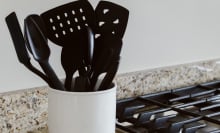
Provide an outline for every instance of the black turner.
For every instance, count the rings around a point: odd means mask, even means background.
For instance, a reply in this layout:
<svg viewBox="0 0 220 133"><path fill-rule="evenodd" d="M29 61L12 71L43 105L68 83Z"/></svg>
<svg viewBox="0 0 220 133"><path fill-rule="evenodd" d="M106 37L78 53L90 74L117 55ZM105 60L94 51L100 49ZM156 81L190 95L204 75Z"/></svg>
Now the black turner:
<svg viewBox="0 0 220 133"><path fill-rule="evenodd" d="M46 75L45 75L40 71L33 66L30 61L30 58L25 45L25 41L23 37L23 36L18 20L15 12L13 12L7 16L5 20L6 20L7 25L12 39L13 41L14 47L16 51L17 56L20 63L24 64L29 70L36 74L40 77L45 81L47 82L50 87L54 87L53 85Z"/></svg>
<svg viewBox="0 0 220 133"><path fill-rule="evenodd" d="M119 63L120 58L120 54L122 46L122 39L126 29L129 15L129 11L125 8L119 5L106 1L100 1L98 5L95 10L96 18L96 27L95 32L97 36L95 41L94 60L92 67L91 81L91 85L93 90L95 89L94 87L97 81L98 77L101 73L107 73L103 80L103 84L102 82L100 88L97 88L102 90L108 87L111 83L117 71Z"/></svg>

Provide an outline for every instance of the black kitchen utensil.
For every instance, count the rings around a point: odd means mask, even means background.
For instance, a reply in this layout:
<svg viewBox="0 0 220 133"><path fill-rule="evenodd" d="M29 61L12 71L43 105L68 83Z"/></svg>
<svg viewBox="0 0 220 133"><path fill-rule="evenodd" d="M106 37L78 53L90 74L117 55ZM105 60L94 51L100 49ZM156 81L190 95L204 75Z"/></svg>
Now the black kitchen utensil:
<svg viewBox="0 0 220 133"><path fill-rule="evenodd" d="M83 61L82 55L82 51L81 53L79 49L77 48L79 47L73 48L71 45L70 49L68 46L64 47L63 47L61 55L61 63L65 71L66 75L65 83L65 87L67 91L71 91L72 79L73 74L76 72L80 65L81 67L83 64L82 59Z"/></svg>
<svg viewBox="0 0 220 133"><path fill-rule="evenodd" d="M123 38L127 25L128 22L129 12L127 9L117 4L111 2L105 1L100 1L97 6L95 10L96 18L96 31L95 29L96 34L100 34L100 36L108 34L113 35L118 38L121 39Z"/></svg>
<svg viewBox="0 0 220 133"><path fill-rule="evenodd" d="M108 82L110 82L111 85L112 80L110 81L106 81L108 79L113 79L117 71L118 66L114 64L119 64L120 54L120 53L122 46L122 40L120 39L116 39L114 36L110 37L107 36L105 39L104 35L97 40L97 43L101 43L105 45L106 47L103 48L103 51L99 51L101 52L99 58L98 57L95 63L98 63L93 66L93 71L91 80L91 84L92 88L96 90L95 85L100 74L105 73L107 74L105 76L103 82L101 86L102 89L104 87L102 86L107 86Z"/></svg>
<svg viewBox="0 0 220 133"><path fill-rule="evenodd" d="M92 90L90 88L90 83L89 74L91 70L92 59L93 57L94 41L94 35L90 27L88 27L86 28L87 36L85 36L86 43L85 41L84 44L86 46L87 46L86 50L87 50L85 54L88 57L85 57L84 62L83 61L85 67L80 68L79 71L80 73L78 77L76 77L75 82L75 84L72 91L79 91L77 92L82 91L80 92L84 91L88 91Z"/></svg>
<svg viewBox="0 0 220 133"><path fill-rule="evenodd" d="M15 12L13 12L7 16L6 19L5 19L14 45L19 62L23 64L31 71L36 74L40 77L45 81L47 82L50 87L53 87L53 85L46 75L45 75L40 71L33 66L30 61L30 58L25 45L25 41L23 37L23 36L18 20Z"/></svg>
<svg viewBox="0 0 220 133"><path fill-rule="evenodd" d="M64 86L62 84L51 67L49 63L50 50L47 43L47 39L45 35L45 26L43 21L40 16L36 15L30 15L25 19L24 23L25 35L26 43L34 58L40 65L52 83L55 88L55 89L64 90L65 90Z"/></svg>
<svg viewBox="0 0 220 133"><path fill-rule="evenodd" d="M95 24L94 19L95 15L94 14L94 10L90 3L86 0L78 0L55 8L45 12L41 15L45 23L47 28L48 38L53 42L58 45L63 47L61 58L62 65L65 71L66 75L65 87L69 91L71 87L72 77L76 70L80 68L84 67L84 64L89 64L90 60L88 57L90 57L90 52L88 43L88 39L84 39L88 37L87 32L87 27L94 27Z"/></svg>
<svg viewBox="0 0 220 133"><path fill-rule="evenodd" d="M79 92L86 92L90 91L90 80L88 76L81 75L77 77L76 76L75 83L73 88L74 89L70 91Z"/></svg>
<svg viewBox="0 0 220 133"><path fill-rule="evenodd" d="M85 41L87 41L83 43L86 43L83 45L88 46L84 49L86 49L85 57L84 59L85 67L86 65L88 70L86 71L90 71L92 63L93 58L94 46L94 34L91 28L89 26L87 27L86 28L86 34L84 35L86 35L85 39L86 37Z"/></svg>
<svg viewBox="0 0 220 133"><path fill-rule="evenodd" d="M114 78L117 72L119 66L120 58L119 56L118 59L114 59L111 63L109 67L107 72L106 73L106 74L101 83L99 87L98 86L98 90L104 90L109 88L112 83L112 81Z"/></svg>
<svg viewBox="0 0 220 133"><path fill-rule="evenodd" d="M105 1L101 1L95 10L96 18L96 25L97 23L95 30L96 35L94 51L94 55L92 67L91 82L91 88L94 89L94 87L97 81L98 77L101 73L108 72L112 73L113 72L107 70L110 69L111 64L117 64L118 61L120 54L122 46L122 40L125 30L127 26L129 11L123 7L113 3ZM112 79L110 78L105 78L108 79ZM114 74L109 74L112 75Z"/></svg>

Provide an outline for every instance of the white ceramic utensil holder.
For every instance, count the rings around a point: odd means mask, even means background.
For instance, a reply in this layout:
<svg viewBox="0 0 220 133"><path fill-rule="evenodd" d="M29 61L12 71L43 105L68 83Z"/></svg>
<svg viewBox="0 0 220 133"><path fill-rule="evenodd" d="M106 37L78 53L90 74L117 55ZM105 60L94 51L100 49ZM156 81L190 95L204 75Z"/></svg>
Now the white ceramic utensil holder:
<svg viewBox="0 0 220 133"><path fill-rule="evenodd" d="M60 91L55 89L49 88L48 99L49 97L48 104L48 123L49 133L115 133L115 126L116 104L116 85L112 83L112 88L103 91L89 92L70 92Z"/></svg>

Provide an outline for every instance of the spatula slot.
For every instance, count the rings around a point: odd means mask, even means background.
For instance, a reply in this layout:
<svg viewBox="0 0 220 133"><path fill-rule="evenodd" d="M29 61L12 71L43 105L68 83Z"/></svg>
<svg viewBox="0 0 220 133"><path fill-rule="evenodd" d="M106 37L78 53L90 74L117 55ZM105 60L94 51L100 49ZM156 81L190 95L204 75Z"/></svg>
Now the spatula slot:
<svg viewBox="0 0 220 133"><path fill-rule="evenodd" d="M103 14L107 14L109 11L109 9L104 9L103 12Z"/></svg>
<svg viewBox="0 0 220 133"><path fill-rule="evenodd" d="M73 10L72 9L72 14L75 15L75 11Z"/></svg>
<svg viewBox="0 0 220 133"><path fill-rule="evenodd" d="M70 25L71 24L70 20L67 20L67 24Z"/></svg>
<svg viewBox="0 0 220 133"><path fill-rule="evenodd" d="M60 16L58 14L57 19L60 20Z"/></svg>
<svg viewBox="0 0 220 133"><path fill-rule="evenodd" d="M77 29L80 30L81 30L81 28L78 24Z"/></svg>
<svg viewBox="0 0 220 133"><path fill-rule="evenodd" d="M104 21L100 21L99 24L100 27L104 25L106 23Z"/></svg>
<svg viewBox="0 0 220 133"><path fill-rule="evenodd" d="M84 17L83 15L82 18L85 22L86 18L85 15Z"/></svg>
<svg viewBox="0 0 220 133"><path fill-rule="evenodd" d="M53 19L51 18L48 20L52 23L53 23Z"/></svg>
<svg viewBox="0 0 220 133"><path fill-rule="evenodd" d="M59 35L57 34L54 35L56 36L54 37L59 38Z"/></svg>
<svg viewBox="0 0 220 133"><path fill-rule="evenodd" d="M73 28L70 28L70 32L73 32Z"/></svg>
<svg viewBox="0 0 220 133"><path fill-rule="evenodd" d="M95 34L95 39L99 38L101 35L102 34Z"/></svg>
<svg viewBox="0 0 220 133"><path fill-rule="evenodd" d="M73 19L76 21L74 22L78 22L78 19L77 18Z"/></svg>
<svg viewBox="0 0 220 133"><path fill-rule="evenodd" d="M54 27L53 25L52 28L55 32L56 28L55 25Z"/></svg>
<svg viewBox="0 0 220 133"><path fill-rule="evenodd" d="M83 13L83 9L81 8L79 9L81 13Z"/></svg>
<svg viewBox="0 0 220 133"><path fill-rule="evenodd" d="M68 13L65 12L64 15L66 17L68 17Z"/></svg>
<svg viewBox="0 0 220 133"><path fill-rule="evenodd" d="M64 30L62 31L63 35L66 35L66 32Z"/></svg>
<svg viewBox="0 0 220 133"><path fill-rule="evenodd" d="M63 24L61 22L60 25L61 29L63 26Z"/></svg>
<svg viewBox="0 0 220 133"><path fill-rule="evenodd" d="M117 20L113 21L113 24L119 24L119 19L115 19Z"/></svg>

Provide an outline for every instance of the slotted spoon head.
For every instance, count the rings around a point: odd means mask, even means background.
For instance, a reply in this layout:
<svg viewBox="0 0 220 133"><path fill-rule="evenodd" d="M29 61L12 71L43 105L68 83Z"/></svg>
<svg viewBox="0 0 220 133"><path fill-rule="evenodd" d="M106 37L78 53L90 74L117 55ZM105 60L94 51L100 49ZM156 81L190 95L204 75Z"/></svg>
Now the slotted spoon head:
<svg viewBox="0 0 220 133"><path fill-rule="evenodd" d="M56 44L61 46L68 45L73 45L76 43L72 41L75 39L73 38L77 39L80 35L79 33L83 31L87 26L94 27L95 22L94 21L94 10L90 3L86 0L78 0L55 8L45 12L40 15L43 19L47 28L48 36L49 39Z"/></svg>

